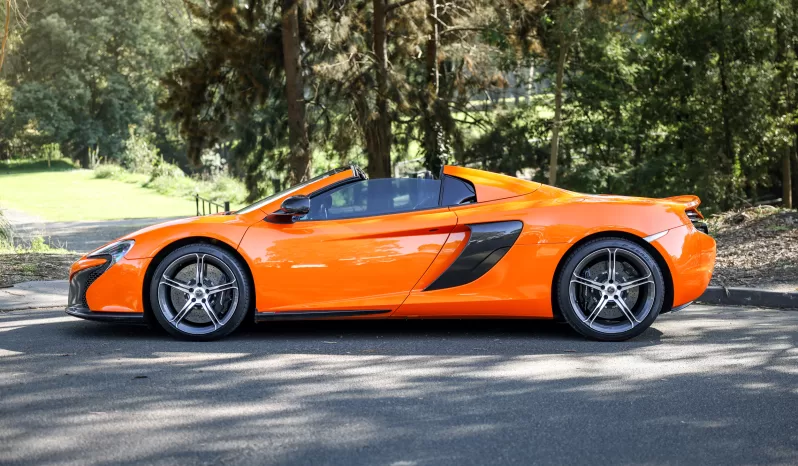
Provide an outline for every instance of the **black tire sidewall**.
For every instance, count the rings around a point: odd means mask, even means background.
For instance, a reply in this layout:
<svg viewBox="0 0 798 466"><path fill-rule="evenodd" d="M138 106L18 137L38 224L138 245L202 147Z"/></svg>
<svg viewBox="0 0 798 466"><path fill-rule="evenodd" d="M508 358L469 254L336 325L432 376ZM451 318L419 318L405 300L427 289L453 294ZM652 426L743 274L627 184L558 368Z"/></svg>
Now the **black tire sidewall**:
<svg viewBox="0 0 798 466"><path fill-rule="evenodd" d="M198 243L183 246L173 251L161 260L152 275L148 284L150 304L154 318L165 331L178 338L196 341L209 341L225 337L237 329L241 324L248 313L252 293L250 287L248 270L239 259L220 247L209 244ZM231 270L239 286L238 303L230 320L220 328L207 334L197 335L184 332L171 325L161 310L158 295L160 278L168 266L177 259L186 255L195 253L204 254L213 256L225 263Z"/></svg>
<svg viewBox="0 0 798 466"><path fill-rule="evenodd" d="M622 341L638 336L648 329L658 316L663 306L665 294L665 281L660 267L654 257L640 245L632 241L621 238L601 238L586 243L578 247L568 255L557 280L556 289L557 303L562 315L571 327L582 335L592 339L604 341ZM590 254L598 250L615 248L624 249L633 253L642 259L650 269L655 283L655 298L651 312L643 321L632 328L622 333L612 334L597 331L581 321L577 313L572 307L569 294L570 286L570 278L580 261Z"/></svg>

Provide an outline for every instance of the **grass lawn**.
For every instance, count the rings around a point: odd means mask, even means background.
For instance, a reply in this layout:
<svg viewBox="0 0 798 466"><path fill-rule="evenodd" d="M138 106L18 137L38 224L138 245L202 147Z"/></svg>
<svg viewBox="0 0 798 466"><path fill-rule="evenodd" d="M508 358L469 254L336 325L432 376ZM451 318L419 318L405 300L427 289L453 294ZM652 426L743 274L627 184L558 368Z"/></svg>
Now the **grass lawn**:
<svg viewBox="0 0 798 466"><path fill-rule="evenodd" d="M53 221L101 220L114 219L184 216L196 215L195 203L188 199L166 196L142 187L139 183L93 178L93 171L72 169L66 163L54 164L48 172L45 162L43 166L0 164L0 207L15 209Z"/></svg>

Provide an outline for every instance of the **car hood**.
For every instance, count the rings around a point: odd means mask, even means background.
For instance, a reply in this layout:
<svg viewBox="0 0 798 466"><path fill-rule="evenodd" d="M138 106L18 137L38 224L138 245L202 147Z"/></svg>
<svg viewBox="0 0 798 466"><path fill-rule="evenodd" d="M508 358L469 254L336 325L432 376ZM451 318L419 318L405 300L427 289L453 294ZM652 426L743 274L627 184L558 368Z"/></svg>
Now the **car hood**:
<svg viewBox="0 0 798 466"><path fill-rule="evenodd" d="M258 211L253 214L242 215L228 214L218 214L172 220L147 227L136 231L124 236L120 240L131 239L135 241L135 245L125 257L129 259L135 259L153 257L161 250L168 245L189 238L198 238L211 241L220 241L235 249L238 245L249 227L265 217Z"/></svg>

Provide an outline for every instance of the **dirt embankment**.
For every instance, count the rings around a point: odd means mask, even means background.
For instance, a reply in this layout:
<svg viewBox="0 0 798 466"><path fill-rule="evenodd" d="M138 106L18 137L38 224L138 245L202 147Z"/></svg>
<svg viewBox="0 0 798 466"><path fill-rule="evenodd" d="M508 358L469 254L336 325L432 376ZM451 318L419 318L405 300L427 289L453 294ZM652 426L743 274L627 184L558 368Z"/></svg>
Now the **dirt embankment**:
<svg viewBox="0 0 798 466"><path fill-rule="evenodd" d="M10 286L16 283L39 280L67 280L70 265L82 256L81 254L73 253L22 253L2 252L0 256L0 287Z"/></svg>
<svg viewBox="0 0 798 466"><path fill-rule="evenodd" d="M792 285L791 288L798 289L798 212L766 206L723 213L709 219L710 230L717 242L717 260L712 285L748 287L770 287L776 285Z"/></svg>

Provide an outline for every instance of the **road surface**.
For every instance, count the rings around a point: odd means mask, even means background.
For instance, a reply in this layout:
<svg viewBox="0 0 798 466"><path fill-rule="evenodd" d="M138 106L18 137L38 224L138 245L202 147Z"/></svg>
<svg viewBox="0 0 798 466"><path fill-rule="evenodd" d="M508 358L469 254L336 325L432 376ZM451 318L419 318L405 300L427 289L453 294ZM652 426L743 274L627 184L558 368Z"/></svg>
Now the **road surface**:
<svg viewBox="0 0 798 466"><path fill-rule="evenodd" d="M85 322L67 316L61 311L33 310L0 314L0 464L300 464L304 465L575 464L670 463L681 464L795 464L798 460L798 312L696 306L676 314L663 316L644 335L628 343L600 343L583 340L561 324L530 321L435 321L277 323L246 329L225 340L211 343L182 342L145 328Z"/></svg>

